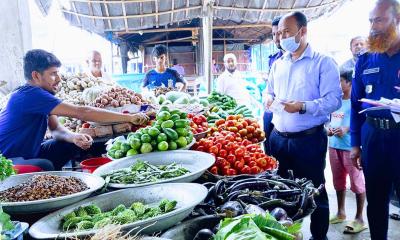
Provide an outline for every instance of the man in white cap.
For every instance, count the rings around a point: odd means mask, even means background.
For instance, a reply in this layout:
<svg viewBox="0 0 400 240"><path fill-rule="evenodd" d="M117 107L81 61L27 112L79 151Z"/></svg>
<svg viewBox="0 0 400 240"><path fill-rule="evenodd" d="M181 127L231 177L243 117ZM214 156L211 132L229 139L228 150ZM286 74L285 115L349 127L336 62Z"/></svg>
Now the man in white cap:
<svg viewBox="0 0 400 240"><path fill-rule="evenodd" d="M251 98L246 86L245 82L239 71L237 69L237 58L233 53L229 53L224 56L225 71L218 77L217 82L217 86L216 91L223 94L230 96L236 100L239 105L246 105L251 106Z"/></svg>

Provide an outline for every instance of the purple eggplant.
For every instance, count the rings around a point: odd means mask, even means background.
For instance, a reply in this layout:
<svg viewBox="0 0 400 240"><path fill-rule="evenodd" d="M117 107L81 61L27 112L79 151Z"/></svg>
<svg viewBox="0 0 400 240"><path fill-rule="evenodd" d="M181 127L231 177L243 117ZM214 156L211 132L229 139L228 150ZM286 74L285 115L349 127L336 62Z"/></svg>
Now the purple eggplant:
<svg viewBox="0 0 400 240"><path fill-rule="evenodd" d="M286 211L282 208L278 207L274 209L269 213L278 221L285 220L288 216Z"/></svg>

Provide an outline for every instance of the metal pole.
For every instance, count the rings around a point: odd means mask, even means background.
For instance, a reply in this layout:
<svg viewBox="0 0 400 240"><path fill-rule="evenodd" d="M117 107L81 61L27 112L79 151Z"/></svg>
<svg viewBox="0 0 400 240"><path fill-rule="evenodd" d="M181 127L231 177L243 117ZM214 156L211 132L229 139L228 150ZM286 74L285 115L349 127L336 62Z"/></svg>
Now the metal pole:
<svg viewBox="0 0 400 240"><path fill-rule="evenodd" d="M212 60L211 62L212 54L212 36L213 20L213 16L212 1L210 0L204 0L203 3L203 13L204 15L202 19L202 25L203 39L204 43L203 46L204 48L203 53L204 75L205 79L207 82L207 92L210 93L212 88L211 84L212 82Z"/></svg>

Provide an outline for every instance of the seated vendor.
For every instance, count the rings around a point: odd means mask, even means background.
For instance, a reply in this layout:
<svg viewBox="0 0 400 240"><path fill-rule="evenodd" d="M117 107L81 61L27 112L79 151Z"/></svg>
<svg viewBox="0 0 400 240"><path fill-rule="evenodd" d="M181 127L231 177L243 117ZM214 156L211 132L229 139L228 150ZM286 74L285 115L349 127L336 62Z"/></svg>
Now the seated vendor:
<svg viewBox="0 0 400 240"><path fill-rule="evenodd" d="M61 100L54 96L59 88L60 84L59 68L61 63L54 54L39 49L35 49L27 52L23 60L24 75L26 80L26 84L17 88L11 95L6 107L0 111L0 152L6 157L12 160L14 164L38 166L43 171L59 170L82 149L86 150L91 147L93 139L88 135L70 132L60 124L57 117L60 116L75 118L85 121L90 121L103 123L112 122L130 122L134 124L140 125L144 123L149 119L142 113L132 115L116 113L101 109L84 106L77 106L62 102ZM52 140L43 141L47 129L52 133Z"/></svg>
<svg viewBox="0 0 400 240"><path fill-rule="evenodd" d="M182 85L178 91L185 91L187 84L181 75L175 70L167 67L166 61L167 59L167 48L163 45L156 45L153 49L152 54L153 60L156 64L156 68L151 70L147 72L145 78L144 77L142 88L149 90L158 87L176 87L176 83L181 83Z"/></svg>
<svg viewBox="0 0 400 240"><path fill-rule="evenodd" d="M86 61L88 65L88 70L86 74L87 76L96 78L100 78L106 83L114 83L110 75L106 72L104 70L102 62L102 57L99 51L94 50L90 52L90 53L87 60Z"/></svg>

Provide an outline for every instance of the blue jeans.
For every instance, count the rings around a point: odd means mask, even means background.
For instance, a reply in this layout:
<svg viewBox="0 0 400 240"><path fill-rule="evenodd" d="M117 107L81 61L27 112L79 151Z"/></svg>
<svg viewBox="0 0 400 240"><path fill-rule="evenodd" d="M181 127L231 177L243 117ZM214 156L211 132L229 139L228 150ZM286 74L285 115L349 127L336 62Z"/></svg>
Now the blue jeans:
<svg viewBox="0 0 400 240"><path fill-rule="evenodd" d="M265 150L268 155L272 154L271 153L270 145L269 142L269 138L274 127L273 123L272 122L273 117L273 113L269 111L265 111L263 117L263 119L264 131L266 135L266 139L264 143Z"/></svg>
<svg viewBox="0 0 400 240"><path fill-rule="evenodd" d="M321 184L325 184L324 170L326 163L327 141L328 141L326 133L322 127L321 130L309 135L294 137L286 137L282 136L274 129L272 132L269 140L271 149L271 153L279 162L279 167L278 174L284 177L288 177L288 170L293 170L294 176L296 178L306 178L312 181L315 187L319 187ZM324 189L319 196L315 197L315 200L317 207L311 215L311 224L310 229L314 240L319 240L326 239L326 235L329 227L329 204L326 190Z"/></svg>
<svg viewBox="0 0 400 240"><path fill-rule="evenodd" d="M73 158L79 153L81 149L74 144L63 141L52 140L48 140L41 143L41 148L39 154L36 158L29 159L25 159L21 157L12 158L13 164L26 165L31 165L36 166L40 168L44 171L54 171L54 170L58 171L69 161Z"/></svg>
<svg viewBox="0 0 400 240"><path fill-rule="evenodd" d="M363 124L361 133L362 141L362 164L366 182L367 208L367 214L371 236L372 240L378 239L383 240L387 239L389 209L390 197L394 184L400 182L400 129L381 130L374 127L367 123Z"/></svg>

